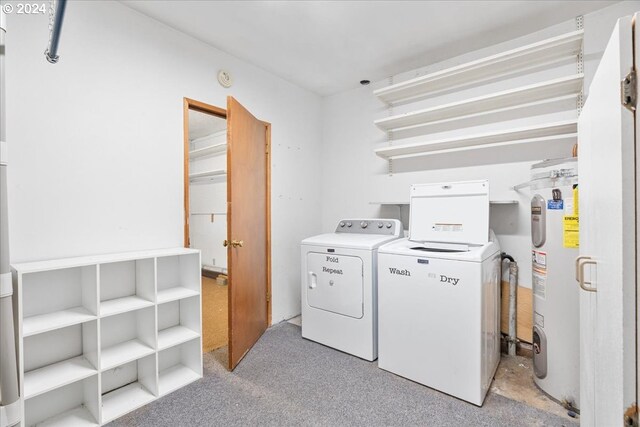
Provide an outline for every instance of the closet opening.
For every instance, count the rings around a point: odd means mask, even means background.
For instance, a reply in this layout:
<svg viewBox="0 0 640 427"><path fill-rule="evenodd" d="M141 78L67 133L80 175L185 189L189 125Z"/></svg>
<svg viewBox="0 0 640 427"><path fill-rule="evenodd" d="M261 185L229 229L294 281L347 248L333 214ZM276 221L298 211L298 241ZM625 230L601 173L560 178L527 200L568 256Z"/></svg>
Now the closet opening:
<svg viewBox="0 0 640 427"><path fill-rule="evenodd" d="M223 243L227 237L227 129L226 110L217 107L186 99L185 103L184 182L185 223L184 228L185 246L201 250L202 298L202 341L204 353L217 352L222 363L226 365L226 349L228 345L228 273L227 250Z"/></svg>
<svg viewBox="0 0 640 427"><path fill-rule="evenodd" d="M270 169L271 161L271 124L258 119L233 97L228 96L226 109L184 98L184 246L201 250L202 298L202 339L205 358L211 357L233 370L264 332L271 321Z"/></svg>

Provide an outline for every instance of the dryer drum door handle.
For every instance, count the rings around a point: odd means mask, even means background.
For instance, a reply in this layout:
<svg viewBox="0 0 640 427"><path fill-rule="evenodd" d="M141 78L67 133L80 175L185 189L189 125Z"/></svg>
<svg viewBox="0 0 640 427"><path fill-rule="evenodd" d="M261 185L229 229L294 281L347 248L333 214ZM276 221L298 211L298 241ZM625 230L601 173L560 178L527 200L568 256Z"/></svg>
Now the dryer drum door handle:
<svg viewBox="0 0 640 427"><path fill-rule="evenodd" d="M310 271L308 273L308 285L309 289L312 289L316 287L317 283L317 275L314 273Z"/></svg>

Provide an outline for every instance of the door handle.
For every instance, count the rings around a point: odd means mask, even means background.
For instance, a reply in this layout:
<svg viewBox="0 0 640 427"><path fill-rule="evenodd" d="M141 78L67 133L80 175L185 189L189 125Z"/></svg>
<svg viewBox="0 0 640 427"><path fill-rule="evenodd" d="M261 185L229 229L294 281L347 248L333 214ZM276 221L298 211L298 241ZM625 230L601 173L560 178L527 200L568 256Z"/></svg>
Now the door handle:
<svg viewBox="0 0 640 427"><path fill-rule="evenodd" d="M230 246L229 245L235 248L236 247L243 247L243 241L241 240L231 240L231 242L225 239L223 242L223 246L226 247Z"/></svg>
<svg viewBox="0 0 640 427"><path fill-rule="evenodd" d="M225 247L229 246L229 244L228 240L225 239L223 242L223 246Z"/></svg>
<svg viewBox="0 0 640 427"><path fill-rule="evenodd" d="M579 265L581 260L586 259L591 259L591 257L587 256L578 256L575 260L575 280L579 282L580 281L579 276L580 276L579 269L580 271L580 267Z"/></svg>
<svg viewBox="0 0 640 427"><path fill-rule="evenodd" d="M578 257L577 261L577 280L581 288L586 291L591 292L597 292L597 288L587 285L592 285L592 282L584 280L584 265L597 265L597 262L589 257Z"/></svg>
<svg viewBox="0 0 640 427"><path fill-rule="evenodd" d="M591 257L589 256L584 256L582 255L576 258L576 282L580 282L580 261L582 261L584 259L591 259Z"/></svg>
<svg viewBox="0 0 640 427"><path fill-rule="evenodd" d="M316 287L317 285L317 275L314 273L310 271L308 273L308 285L309 289L312 289Z"/></svg>

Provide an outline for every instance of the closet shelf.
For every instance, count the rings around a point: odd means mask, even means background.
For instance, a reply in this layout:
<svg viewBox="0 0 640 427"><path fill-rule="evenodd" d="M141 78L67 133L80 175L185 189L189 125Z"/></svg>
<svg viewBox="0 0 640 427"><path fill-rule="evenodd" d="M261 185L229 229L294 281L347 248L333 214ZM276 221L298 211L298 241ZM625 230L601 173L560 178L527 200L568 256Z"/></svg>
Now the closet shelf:
<svg viewBox="0 0 640 427"><path fill-rule="evenodd" d="M197 291L180 286L177 286L166 289L158 290L157 295L157 303L160 304L172 301L191 297L199 295Z"/></svg>
<svg viewBox="0 0 640 427"><path fill-rule="evenodd" d="M225 176L227 172L223 169L218 169L216 170L212 170L190 174L189 177L190 181L193 181L205 178L211 178Z"/></svg>
<svg viewBox="0 0 640 427"><path fill-rule="evenodd" d="M428 95L443 89L453 89L495 77L504 76L519 70L525 70L579 54L581 49L585 30L578 30L494 55L421 76L376 90L373 93L381 100L389 104L414 100Z"/></svg>
<svg viewBox="0 0 640 427"><path fill-rule="evenodd" d="M182 364L178 364L159 372L159 380L158 384L159 390L159 395L163 396L188 384L199 379L201 377L197 373Z"/></svg>
<svg viewBox="0 0 640 427"><path fill-rule="evenodd" d="M508 90L464 100L380 119L373 122L381 129L392 132L404 130L411 127L428 125L440 121L454 121L469 117L492 112L512 110L530 104L542 101L552 101L567 96L577 96L582 90L584 74L578 74Z"/></svg>
<svg viewBox="0 0 640 427"><path fill-rule="evenodd" d="M154 400L155 398L151 392L138 382L136 382L115 390L103 395L102 400L102 422L105 424Z"/></svg>
<svg viewBox="0 0 640 427"><path fill-rule="evenodd" d="M121 365L141 358L154 353L155 350L137 339L134 339L103 349L101 355L101 364L100 368L102 371L110 369Z"/></svg>
<svg viewBox="0 0 640 427"><path fill-rule="evenodd" d="M83 379L92 376L98 372L84 356L80 356L66 360L24 373L24 389L25 399L31 398L63 386Z"/></svg>
<svg viewBox="0 0 640 427"><path fill-rule="evenodd" d="M396 206L400 207L405 206L409 206L411 202L407 201L391 201L387 202L369 202L370 205L391 206ZM504 205L516 204L520 203L516 200L493 200L489 202L492 205Z"/></svg>
<svg viewBox="0 0 640 427"><path fill-rule="evenodd" d="M100 313L101 317L105 317L152 306L154 305L154 303L137 296L129 296L125 297L105 301L100 302Z"/></svg>
<svg viewBox="0 0 640 427"><path fill-rule="evenodd" d="M512 129L459 137L392 146L376 149L375 153L380 157L391 160L427 156L447 152L469 150L491 146L533 142L550 137L562 137L577 134L577 120L570 120L560 122L550 123Z"/></svg>
<svg viewBox="0 0 640 427"><path fill-rule="evenodd" d="M227 143L218 143L220 144L215 144L198 149L193 150L189 152L189 159L191 160L202 157L217 154L221 154L226 152L227 147Z"/></svg>
<svg viewBox="0 0 640 427"><path fill-rule="evenodd" d="M370 205L391 206L409 206L409 201L389 201L385 202L369 202Z"/></svg>
<svg viewBox="0 0 640 427"><path fill-rule="evenodd" d="M45 314L28 317L24 318L23 323L23 336L25 337L86 322L92 320L96 319L96 316L91 314L85 307L75 307L67 309Z"/></svg>
<svg viewBox="0 0 640 427"><path fill-rule="evenodd" d="M198 333L186 327L178 325L162 330L158 332L158 350L162 350L200 337Z"/></svg>
<svg viewBox="0 0 640 427"><path fill-rule="evenodd" d="M221 137L225 137L226 139L227 133L227 129L222 129L211 134L196 138L190 141L191 144L194 144L213 139Z"/></svg>
<svg viewBox="0 0 640 427"><path fill-rule="evenodd" d="M79 427L87 427L100 426L87 409L83 406L80 406L53 417L37 425L41 427L66 427L70 426Z"/></svg>

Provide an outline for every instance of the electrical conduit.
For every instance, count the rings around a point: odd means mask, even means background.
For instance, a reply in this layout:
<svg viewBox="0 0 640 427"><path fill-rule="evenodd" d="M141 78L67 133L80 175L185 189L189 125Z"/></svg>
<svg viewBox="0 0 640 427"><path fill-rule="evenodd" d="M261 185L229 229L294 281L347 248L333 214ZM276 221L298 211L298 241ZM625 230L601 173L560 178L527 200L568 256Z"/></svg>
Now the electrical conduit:
<svg viewBox="0 0 640 427"><path fill-rule="evenodd" d="M505 253L502 253L503 269L505 264L505 260L508 260L509 268L509 316L507 346L507 353L512 356L516 355L516 349L518 340L517 335L517 284L518 268L517 264L513 258Z"/></svg>

